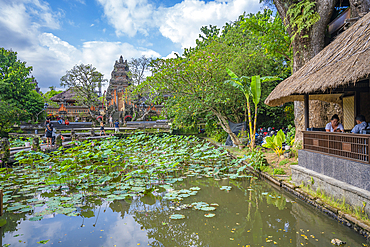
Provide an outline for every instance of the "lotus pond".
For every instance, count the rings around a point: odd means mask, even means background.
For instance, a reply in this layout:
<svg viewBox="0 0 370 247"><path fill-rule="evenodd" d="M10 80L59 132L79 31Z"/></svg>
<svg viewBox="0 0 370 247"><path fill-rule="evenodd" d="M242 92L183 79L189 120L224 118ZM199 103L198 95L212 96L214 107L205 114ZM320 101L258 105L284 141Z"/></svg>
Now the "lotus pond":
<svg viewBox="0 0 370 247"><path fill-rule="evenodd" d="M4 192L4 214L0 219L2 238L1 246L193 246L331 246L330 239L337 238L347 242L347 246L361 246L366 240L353 231L267 182L250 175L241 161L231 159L221 147L217 149L205 142L191 136L152 136L137 134L124 139L109 139L98 142L76 142L72 148L55 151L49 154L34 152L21 152L17 154L18 165L11 168L3 168L0 175L1 187Z"/></svg>

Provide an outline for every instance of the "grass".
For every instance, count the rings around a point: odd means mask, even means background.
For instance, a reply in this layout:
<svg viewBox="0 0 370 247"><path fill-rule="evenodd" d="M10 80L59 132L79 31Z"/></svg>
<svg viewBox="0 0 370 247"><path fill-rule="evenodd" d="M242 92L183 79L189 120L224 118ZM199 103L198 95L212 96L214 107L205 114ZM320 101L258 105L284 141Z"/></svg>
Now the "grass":
<svg viewBox="0 0 370 247"><path fill-rule="evenodd" d="M282 168L274 168L273 171L273 175L285 175L286 173L284 169Z"/></svg>
<svg viewBox="0 0 370 247"><path fill-rule="evenodd" d="M295 162L290 163L290 165L298 165L298 162L297 161Z"/></svg>
<svg viewBox="0 0 370 247"><path fill-rule="evenodd" d="M290 162L288 159L285 159L279 162L279 166L282 166Z"/></svg>
<svg viewBox="0 0 370 247"><path fill-rule="evenodd" d="M370 224L370 220L367 214L364 210L365 206L366 206L366 202L363 202L363 207L356 206L352 206L346 203L345 198L339 199L334 199L334 197L331 197L327 195L319 188L317 188L316 192L309 188L311 187L309 186L305 186L302 181L302 183L300 186L304 191L313 196L320 199L324 203L333 207L360 220L365 222L366 224Z"/></svg>

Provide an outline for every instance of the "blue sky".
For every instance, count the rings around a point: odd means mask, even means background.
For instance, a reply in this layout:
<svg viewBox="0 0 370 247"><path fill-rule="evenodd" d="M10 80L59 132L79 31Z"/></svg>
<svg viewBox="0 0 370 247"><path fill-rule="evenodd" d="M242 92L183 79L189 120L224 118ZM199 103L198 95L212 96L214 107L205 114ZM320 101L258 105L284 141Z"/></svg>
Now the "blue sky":
<svg viewBox="0 0 370 247"><path fill-rule="evenodd" d="M122 55L127 60L144 55L151 57L172 57L174 52L182 54L183 48L194 46L201 27L207 25L216 25L221 27L227 22L234 21L242 12L254 13L262 8L258 0L203 1L197 0L72 0L0 0L0 47L17 51L19 59L27 62L27 66L33 66L32 74L36 77L43 92L47 91L49 86L59 87L61 77L76 64L93 64L109 81L114 62Z"/></svg>

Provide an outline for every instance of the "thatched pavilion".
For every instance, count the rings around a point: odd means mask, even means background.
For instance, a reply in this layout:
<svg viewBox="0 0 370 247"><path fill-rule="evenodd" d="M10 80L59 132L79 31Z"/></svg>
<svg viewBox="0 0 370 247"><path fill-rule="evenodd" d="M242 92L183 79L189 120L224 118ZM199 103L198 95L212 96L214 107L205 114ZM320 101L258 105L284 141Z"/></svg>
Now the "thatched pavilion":
<svg viewBox="0 0 370 247"><path fill-rule="evenodd" d="M340 35L331 43L294 74L279 84L271 93L265 101L266 105L276 106L293 101L304 101L305 109L305 128L311 127L309 121L309 100L318 100L337 103L343 106L343 125L346 130L350 130L355 124L354 117L361 113L370 122L370 96L369 91L370 85L369 81L370 69L370 13L368 13ZM339 133L319 131L303 131L303 148L298 153L298 165L292 165L292 180L297 184L307 184L309 180L311 188L323 191L328 195L338 199L345 197L345 202L357 206L362 206L366 201L366 212L370 212L370 135L366 134Z"/></svg>
<svg viewBox="0 0 370 247"><path fill-rule="evenodd" d="M69 88L69 89L50 98L50 100L55 102L59 104L61 106L59 107L48 107L46 111L48 115L55 116L63 116L69 118L73 120L76 117L85 117L89 116L89 110L87 107L79 105L76 104L77 100L76 99L76 92L74 92L72 88Z"/></svg>
<svg viewBox="0 0 370 247"><path fill-rule="evenodd" d="M305 105L308 106L308 100L319 100L337 103L343 105L344 111L344 128L351 129L354 124L354 117L359 114L363 114L366 118L370 120L369 84L370 64L370 13L359 20L352 26L341 34L331 43L307 63L298 71L278 85L271 93L265 101L266 105L277 106L287 102L296 101L305 101ZM308 120L308 107L306 107L305 113L306 119L306 128L310 127Z"/></svg>

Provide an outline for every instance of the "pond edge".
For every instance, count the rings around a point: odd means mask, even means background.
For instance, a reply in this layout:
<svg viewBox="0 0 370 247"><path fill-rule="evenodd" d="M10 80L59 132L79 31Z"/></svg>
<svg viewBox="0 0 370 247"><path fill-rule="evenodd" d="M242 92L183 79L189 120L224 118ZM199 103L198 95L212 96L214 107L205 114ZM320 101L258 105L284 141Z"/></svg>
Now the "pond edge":
<svg viewBox="0 0 370 247"><path fill-rule="evenodd" d="M266 173L249 166L246 168L253 174L257 176L261 177L286 191L310 205L332 218L346 226L352 229L370 241L370 226L358 220L352 216L341 211L319 200L305 192L299 187L284 180L279 180ZM210 139L202 138L209 143L216 147L222 147L222 146L209 140ZM230 157L237 159L239 159L234 155L229 150L225 149ZM245 165L249 164L245 161L241 162Z"/></svg>

